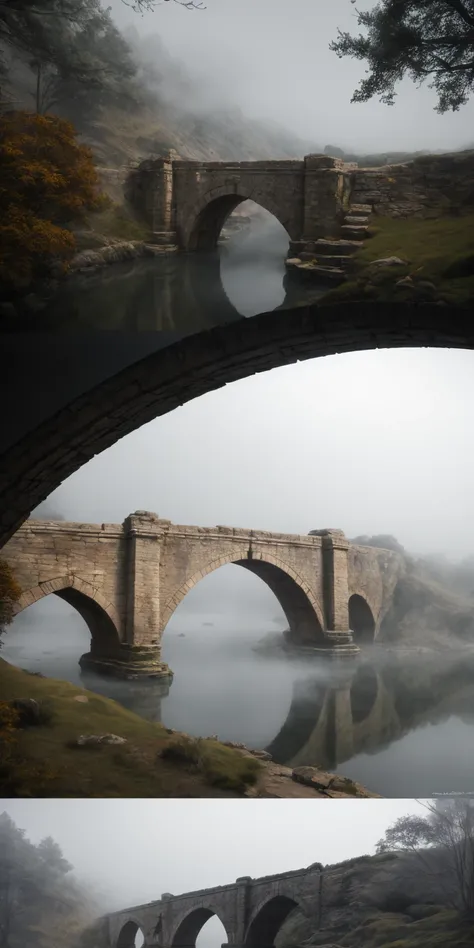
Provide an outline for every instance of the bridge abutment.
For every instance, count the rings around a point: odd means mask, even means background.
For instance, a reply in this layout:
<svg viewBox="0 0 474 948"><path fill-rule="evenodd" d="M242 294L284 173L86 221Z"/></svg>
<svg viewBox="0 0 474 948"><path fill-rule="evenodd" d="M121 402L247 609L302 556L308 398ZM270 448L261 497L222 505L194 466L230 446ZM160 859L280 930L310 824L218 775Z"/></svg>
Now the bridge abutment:
<svg viewBox="0 0 474 948"><path fill-rule="evenodd" d="M320 238L336 237L340 235L340 229L343 221L344 205L347 192L347 176L344 172L344 162L340 159L322 155L309 155L304 158L304 211L302 243L311 242Z"/></svg>

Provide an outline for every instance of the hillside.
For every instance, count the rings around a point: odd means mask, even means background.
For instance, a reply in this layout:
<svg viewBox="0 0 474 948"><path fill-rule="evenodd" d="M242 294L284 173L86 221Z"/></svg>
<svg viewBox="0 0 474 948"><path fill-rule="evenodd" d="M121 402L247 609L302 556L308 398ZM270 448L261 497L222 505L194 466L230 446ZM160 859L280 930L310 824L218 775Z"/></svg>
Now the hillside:
<svg viewBox="0 0 474 948"><path fill-rule="evenodd" d="M458 913L438 904L428 895L429 883L420 876L415 880L404 881L401 863L395 853L375 856L362 856L325 869L339 868L341 898L325 904L323 879L321 927L318 931L297 909L288 916L275 940L276 948L308 948L312 946L323 948L463 948L473 944L474 925L462 923Z"/></svg>

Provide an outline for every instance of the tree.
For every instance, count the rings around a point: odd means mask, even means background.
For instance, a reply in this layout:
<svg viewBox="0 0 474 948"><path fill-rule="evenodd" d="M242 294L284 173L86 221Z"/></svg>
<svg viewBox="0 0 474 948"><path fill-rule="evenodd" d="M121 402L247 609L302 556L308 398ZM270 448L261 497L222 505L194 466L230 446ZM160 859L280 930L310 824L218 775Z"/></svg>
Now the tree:
<svg viewBox="0 0 474 948"><path fill-rule="evenodd" d="M152 12L156 6L161 5L161 2L169 2L169 0L122 0L123 3L140 13L148 12ZM201 0L174 0L172 1L189 10L192 9L205 9L205 7Z"/></svg>
<svg viewBox="0 0 474 948"><path fill-rule="evenodd" d="M65 858L56 842L50 838L45 839L36 846L26 839L24 831L19 829L7 814L0 814L0 948L60 948L77 942L79 932L92 921L86 895L68 875L72 868Z"/></svg>
<svg viewBox="0 0 474 948"><path fill-rule="evenodd" d="M0 559L0 637L4 632L6 626L10 624L14 616L14 607L21 594L21 588L14 578L12 570L5 560Z"/></svg>
<svg viewBox="0 0 474 948"><path fill-rule="evenodd" d="M426 804L427 816L407 815L399 818L387 829L384 838L377 843L377 852L399 852L410 858L408 862L418 875L423 875L431 882L434 892L443 903L460 911L469 920L474 919L474 801L469 799L450 798Z"/></svg>
<svg viewBox="0 0 474 948"><path fill-rule="evenodd" d="M396 83L406 75L419 84L432 77L429 87L435 89L438 96L436 111L442 114L449 110L456 111L467 102L474 87L474 0L380 0L371 11L357 12L357 23L368 31L367 35L352 36L349 32L338 31L338 39L330 44L330 48L341 58L348 56L361 60L366 60L369 66L369 76L361 81L352 98L352 102L365 102L377 95L382 103L394 105Z"/></svg>
<svg viewBox="0 0 474 948"><path fill-rule="evenodd" d="M9 286L26 285L36 276L45 275L53 257L66 262L74 252L75 244L73 236L64 225L83 216L85 211L99 207L101 203L97 175L90 150L78 144L73 125L55 116L43 116L13 111L0 116L0 281Z"/></svg>

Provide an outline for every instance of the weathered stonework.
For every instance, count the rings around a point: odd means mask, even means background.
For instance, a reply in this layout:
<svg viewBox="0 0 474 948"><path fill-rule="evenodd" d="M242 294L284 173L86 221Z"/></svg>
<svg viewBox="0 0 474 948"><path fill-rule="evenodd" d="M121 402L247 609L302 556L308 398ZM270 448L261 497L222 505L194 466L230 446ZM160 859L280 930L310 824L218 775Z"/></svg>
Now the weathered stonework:
<svg viewBox="0 0 474 948"><path fill-rule="evenodd" d="M302 161L204 162L163 159L148 159L131 171L126 186L126 194L138 213L147 221L158 242L177 243L182 250L208 250L214 248L225 220L242 201L252 200L273 214L288 231L293 253L311 252L314 239L341 237L344 213L352 205L370 205L375 213L396 217L438 217L443 215L472 213L474 206L474 150L451 154L422 156L406 163L375 168L359 168L340 159L318 154L306 156Z"/></svg>
<svg viewBox="0 0 474 948"><path fill-rule="evenodd" d="M351 548L342 531L325 530L309 535L290 535L226 527L204 528L176 525L144 510L129 515L123 524L87 524L28 520L3 548L2 555L11 566L23 591L16 608L17 613L47 594L55 593L78 609L91 630L91 652L80 661L116 674L161 676L170 672L161 661L161 640L164 629L178 605L199 580L221 566L233 562L259 576L275 594L286 615L292 644L344 654L355 651L349 621L351 589L361 596L372 619L372 641L390 604L401 561L397 554L370 548Z"/></svg>
<svg viewBox="0 0 474 948"><path fill-rule="evenodd" d="M371 205L375 214L393 217L436 218L448 215L457 216L474 213L474 150L451 154L422 156L406 163L371 169L358 169L350 175L351 202Z"/></svg>
<svg viewBox="0 0 474 948"><path fill-rule="evenodd" d="M225 220L239 204L246 200L252 200L273 214L285 228L292 240L306 240L339 234L343 204L347 197L349 180L342 160L323 155L309 155L302 161L292 160L241 162L204 162L162 159L148 159L131 172L126 187L126 194L138 213L146 220L159 241L176 242L182 250L208 250L214 248Z"/></svg>
<svg viewBox="0 0 474 948"><path fill-rule="evenodd" d="M272 948L277 941L279 933L291 913L297 913L311 934L338 926L342 920L346 923L360 916L360 907L356 894L352 894L352 869L356 866L364 866L359 883L359 898L366 882L383 869L383 865L397 857L390 854L376 857L365 856L331 866L315 863L308 868L259 878L241 877L231 884L187 893L176 896L166 893L159 900L106 915L100 948L133 948L138 929L144 934L144 948L194 948L198 934L207 920L215 914L220 920L227 934L227 945L252 948Z"/></svg>
<svg viewBox="0 0 474 948"><path fill-rule="evenodd" d="M203 331L196 331L142 358L136 358L124 369L106 370L91 382L87 359L82 360L82 386L69 392L69 377L57 375L57 393L48 405L40 422L19 423L15 442L3 445L0 457L0 544L4 544L34 508L67 478L93 457L144 424L209 391L215 390L232 381L287 364L336 353L381 348L428 346L474 349L474 329L462 307L425 304L361 302L299 307L278 310ZM29 378L22 375L22 361L5 336L4 347L15 357L14 370L25 386ZM3 400L9 403L10 422L18 416L7 373Z"/></svg>

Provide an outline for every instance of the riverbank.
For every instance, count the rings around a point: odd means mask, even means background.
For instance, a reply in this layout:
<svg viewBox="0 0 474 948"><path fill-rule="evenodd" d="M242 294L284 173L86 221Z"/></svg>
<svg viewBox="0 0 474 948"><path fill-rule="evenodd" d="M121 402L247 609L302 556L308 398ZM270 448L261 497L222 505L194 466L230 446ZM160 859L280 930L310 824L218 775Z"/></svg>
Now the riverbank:
<svg viewBox="0 0 474 948"><path fill-rule="evenodd" d="M119 703L63 681L43 677L12 666L0 658L0 787L4 796L93 797L199 797L349 798L377 796L351 780L311 768L287 768L274 763L265 752L250 750L242 745L224 744L215 738L195 739L146 720L122 707Z"/></svg>

